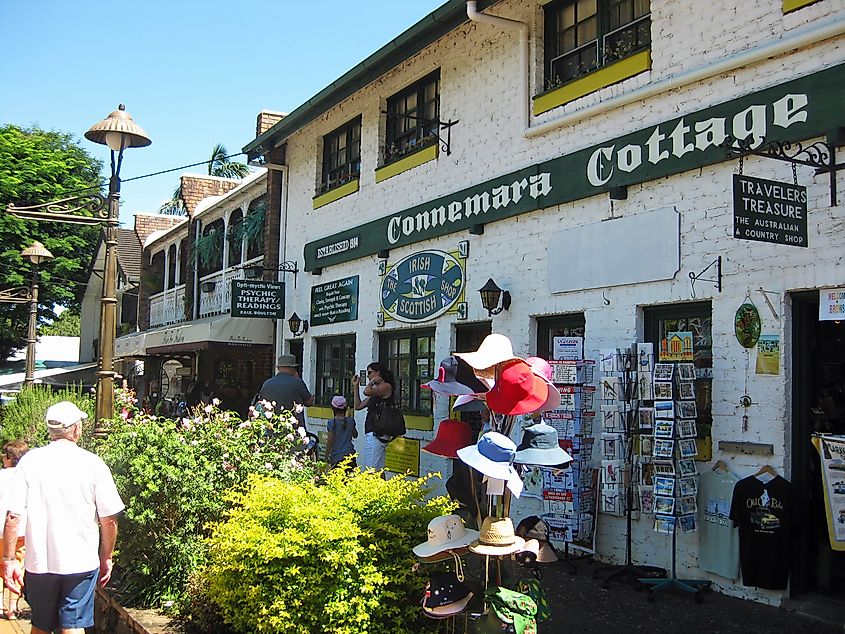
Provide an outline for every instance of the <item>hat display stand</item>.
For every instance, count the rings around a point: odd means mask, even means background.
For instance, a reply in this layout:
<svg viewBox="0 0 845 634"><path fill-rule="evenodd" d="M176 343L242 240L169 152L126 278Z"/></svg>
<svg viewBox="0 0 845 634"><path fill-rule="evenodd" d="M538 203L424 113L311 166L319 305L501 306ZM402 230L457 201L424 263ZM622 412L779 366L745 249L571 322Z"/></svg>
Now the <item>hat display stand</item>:
<svg viewBox="0 0 845 634"><path fill-rule="evenodd" d="M670 574L665 578L642 577L638 581L648 588L648 601L653 602L655 592L674 588L693 595L697 604L703 601L703 592L710 587L710 580L678 578L676 569L678 531L688 533L696 530L698 479L695 457L698 452L696 440L697 432L697 410L694 385L696 378L695 367L692 362L656 363L653 368L653 401L655 414L652 437L654 520L654 531L664 534L671 533L672 538Z"/></svg>
<svg viewBox="0 0 845 634"><path fill-rule="evenodd" d="M602 428L601 447L602 454L600 512L625 517L625 559L622 565L604 565L594 570L593 577L598 579L602 573L608 573L602 580L602 589L608 589L612 579L627 578L638 581L643 578L666 577L665 569L634 564L632 549L632 525L634 512L639 512L638 498L634 495L635 487L634 442L639 436L641 420L638 409L641 389L645 389L638 379L638 365L642 362L646 368L653 363L653 354L648 353L644 344L636 344L630 348L605 349L600 351L599 370L603 373L600 379L601 419ZM643 358L639 358L638 350L642 352Z"/></svg>

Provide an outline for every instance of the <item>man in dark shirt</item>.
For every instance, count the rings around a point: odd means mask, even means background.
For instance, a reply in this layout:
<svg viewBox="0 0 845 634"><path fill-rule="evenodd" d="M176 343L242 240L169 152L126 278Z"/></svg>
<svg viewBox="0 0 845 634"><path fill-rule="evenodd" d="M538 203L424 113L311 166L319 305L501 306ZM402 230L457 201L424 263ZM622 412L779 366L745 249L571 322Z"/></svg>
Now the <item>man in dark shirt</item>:
<svg viewBox="0 0 845 634"><path fill-rule="evenodd" d="M300 377L296 369L296 358L290 354L282 354L277 361L277 374L273 377L264 382L259 392L259 398L276 403L275 411L288 410L294 412L300 423L304 426L305 422L304 408L314 404L314 397ZM300 404L303 408L295 408Z"/></svg>

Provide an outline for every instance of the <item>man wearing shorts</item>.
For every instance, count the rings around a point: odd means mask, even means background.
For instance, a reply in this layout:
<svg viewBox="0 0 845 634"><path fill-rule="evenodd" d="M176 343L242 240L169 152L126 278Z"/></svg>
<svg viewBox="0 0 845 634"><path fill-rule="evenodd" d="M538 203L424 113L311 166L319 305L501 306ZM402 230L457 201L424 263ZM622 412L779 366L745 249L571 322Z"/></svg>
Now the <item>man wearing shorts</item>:
<svg viewBox="0 0 845 634"><path fill-rule="evenodd" d="M94 591L98 580L101 585L107 585L112 571L112 556L117 534L116 515L124 509L109 469L99 457L77 446L86 414L69 401L64 401L47 408L46 419L51 442L47 446L29 451L18 463L3 534L4 581L12 587L20 586L22 574L14 553L20 514L27 513L25 569L26 573L26 597L32 611L32 634L48 634L58 629L62 634L84 634L84 628L94 626Z"/></svg>

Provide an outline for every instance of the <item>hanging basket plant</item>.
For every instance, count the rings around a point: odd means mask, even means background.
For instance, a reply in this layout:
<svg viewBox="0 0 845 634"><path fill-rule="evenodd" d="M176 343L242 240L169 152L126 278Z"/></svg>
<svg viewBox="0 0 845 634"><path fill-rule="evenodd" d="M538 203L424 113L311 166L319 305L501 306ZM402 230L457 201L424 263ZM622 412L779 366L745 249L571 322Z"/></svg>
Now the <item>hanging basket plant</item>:
<svg viewBox="0 0 845 634"><path fill-rule="evenodd" d="M222 243L220 229L213 229L194 241L191 257L194 264L198 263L203 267L209 267L221 253L221 247Z"/></svg>
<svg viewBox="0 0 845 634"><path fill-rule="evenodd" d="M241 229L242 237L246 239L248 247L258 243L263 239L264 225L266 213L266 201L262 200L245 216L239 226Z"/></svg>

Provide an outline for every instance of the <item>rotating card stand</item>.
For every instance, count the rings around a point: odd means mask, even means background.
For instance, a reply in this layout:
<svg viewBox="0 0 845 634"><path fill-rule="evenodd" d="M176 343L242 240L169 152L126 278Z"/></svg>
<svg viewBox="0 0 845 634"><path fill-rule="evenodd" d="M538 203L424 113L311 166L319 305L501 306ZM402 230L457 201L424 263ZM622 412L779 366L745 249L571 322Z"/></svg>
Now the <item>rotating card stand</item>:
<svg viewBox="0 0 845 634"><path fill-rule="evenodd" d="M681 462L692 460L695 455L694 451L685 455L680 446L683 441L694 442L694 438L681 433L681 420L689 420L689 416L677 410L676 406L681 407L686 403L694 402L694 395L679 389L680 369L676 365L671 373L671 426L672 453L671 458L673 475L671 524L672 541L671 560L671 570L669 576L658 579L651 577L638 578L638 582L648 589L647 600L653 602L655 592L676 588L684 592L693 594L696 602L700 604L703 600L703 591L710 587L710 581L698 579L682 579L677 576L677 533L682 528L681 515L690 510L684 511L681 504L684 493L677 494L681 487L679 478L684 476L684 470L680 466ZM655 418L655 438L657 438L657 431L660 419ZM657 480L655 480L655 493L657 489ZM666 366L675 364L660 364ZM686 477L693 478L694 474ZM693 509L694 516L697 509Z"/></svg>
<svg viewBox="0 0 845 634"><path fill-rule="evenodd" d="M626 522L625 545L625 560L623 564L617 565L602 564L593 573L593 578L598 579L602 573L609 573L602 579L602 589L608 589L612 580L622 578L634 578L641 582L643 578L653 579L657 576L661 580L667 575L664 568L634 564L632 558L632 522L635 509L634 464L633 457L634 437L638 434L637 417L638 413L637 396L637 357L635 348L631 350L618 349L613 360L602 358L600 367L607 377L618 379L612 383L618 385L621 392L614 395L612 401L605 389L607 383L603 380L601 397L603 402L621 403L620 414L623 422L622 437L623 459L622 477L625 481L624 514ZM604 480L604 469L602 469L602 480Z"/></svg>

